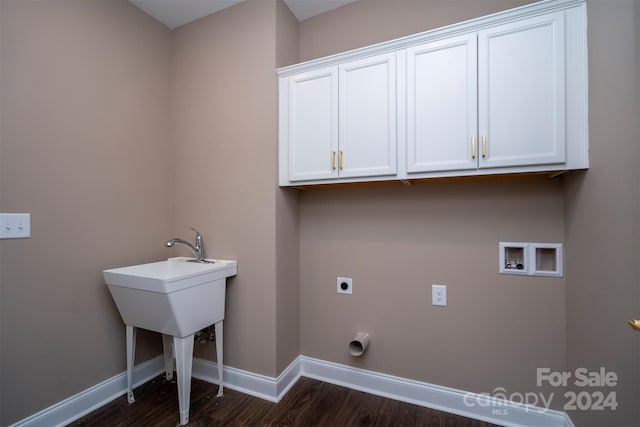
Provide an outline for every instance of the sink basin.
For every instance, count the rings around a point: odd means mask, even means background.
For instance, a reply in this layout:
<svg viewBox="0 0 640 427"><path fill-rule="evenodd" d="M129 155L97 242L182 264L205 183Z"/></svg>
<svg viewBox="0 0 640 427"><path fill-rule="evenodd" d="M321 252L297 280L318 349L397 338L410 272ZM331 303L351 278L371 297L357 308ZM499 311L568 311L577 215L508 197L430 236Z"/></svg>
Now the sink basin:
<svg viewBox="0 0 640 427"><path fill-rule="evenodd" d="M211 259L204 262L194 262L193 258L177 257L163 261L106 270L103 271L104 278L126 326L127 368L127 393L130 404L135 401L133 391L133 368L135 357L136 328L142 328L162 333L166 374L167 379L172 379L174 367L173 362L175 355L180 418L180 425L187 425L189 418L190 383L191 377L194 333L215 323L216 346L219 386L218 397L223 395L223 353L222 349L226 283L226 278L237 274L237 261Z"/></svg>
<svg viewBox="0 0 640 427"><path fill-rule="evenodd" d="M102 273L125 324L151 330L172 336L185 337L224 318L225 295L226 278L237 274L237 262L228 260L211 260L207 263L186 262L191 258L178 257L162 261L106 270Z"/></svg>

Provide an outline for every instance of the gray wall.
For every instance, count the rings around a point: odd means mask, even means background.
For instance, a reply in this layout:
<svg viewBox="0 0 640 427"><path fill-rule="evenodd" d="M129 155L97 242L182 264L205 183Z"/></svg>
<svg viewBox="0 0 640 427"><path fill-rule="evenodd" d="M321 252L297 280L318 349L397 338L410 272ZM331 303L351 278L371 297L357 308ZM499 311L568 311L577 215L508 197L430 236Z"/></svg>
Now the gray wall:
<svg viewBox="0 0 640 427"><path fill-rule="evenodd" d="M172 197L174 215L173 232L178 235L189 235L188 225L197 225L204 236L208 256L239 260L238 276L228 281L225 326L225 364L253 372L275 377L299 355L299 300L297 192L277 187L277 83L275 72L278 62L291 63L297 61L297 21L282 1L255 1L244 2L176 29L172 35L171 120L172 144L171 157L173 170ZM196 356L215 361L215 345L196 346Z"/></svg>
<svg viewBox="0 0 640 427"><path fill-rule="evenodd" d="M498 275L498 245L499 241L564 242L564 206L562 181L543 177L428 182L410 187L335 189L303 192L300 205L301 228L302 350L305 355L469 391L490 392L500 386L512 393L536 389L536 367L565 370L565 279ZM523 4L511 1L383 2L363 0L300 23L300 59L312 58L477 17ZM347 342L358 329L371 333L371 346L366 357L355 359L348 356ZM431 284L448 284L448 308L431 306ZM351 296L336 295L335 276L353 277L355 293Z"/></svg>
<svg viewBox="0 0 640 427"><path fill-rule="evenodd" d="M276 199L276 327L277 332L276 359L276 371L279 375L300 353L300 313L299 226L298 193L295 189L277 188L275 193ZM278 0L276 4L276 66L281 67L298 62L298 42L299 38L298 21L283 1ZM272 152L273 165L277 165L277 149Z"/></svg>
<svg viewBox="0 0 640 427"><path fill-rule="evenodd" d="M589 47L590 169L585 173L567 175L565 191L566 218L565 223L567 246L566 250L568 366L571 371L583 367L593 370L603 367L618 374L619 385L602 391L615 391L619 405L615 412L575 411L571 414L577 425L602 426L624 425L631 426L640 424L638 412L639 335L626 325L627 319L640 317L640 262L640 199L638 191L640 181L639 84L640 69L638 65L639 45L640 1L592 1L588 3L589 25Z"/></svg>
<svg viewBox="0 0 640 427"><path fill-rule="evenodd" d="M361 188L308 191L302 195L300 205L301 226L302 352L308 356L445 386L477 392L490 392L497 387L522 392L535 388L535 373L538 366L561 370L565 365L565 279L498 275L498 241L564 242L562 184L547 177L498 181L441 182L394 188ZM348 340L360 329L371 334L371 346L363 358L352 358L348 352ZM448 307L431 306L431 284L446 284L448 288ZM353 295L336 295L336 276L353 277Z"/></svg>
<svg viewBox="0 0 640 427"><path fill-rule="evenodd" d="M1 382L0 425L14 422L124 371L124 327L101 276L102 269L160 259L168 255L161 242L171 234L169 107L170 31L127 2L77 2L1 1L1 85L0 208L1 212L31 212L31 239L1 241ZM161 341L155 333L140 333L138 362L159 354Z"/></svg>
<svg viewBox="0 0 640 427"><path fill-rule="evenodd" d="M172 199L175 212L174 233L189 235L188 226L192 224L202 228L208 256L238 260L238 276L228 281L225 326L225 364L270 376L275 376L276 334L275 197L276 163L271 160L276 147L277 113L274 109L277 97L273 71L275 67L275 8L272 2L248 1L178 28L173 33L171 126L173 143L171 157L173 166ZM214 360L215 346L196 347L196 356Z"/></svg>
<svg viewBox="0 0 640 427"><path fill-rule="evenodd" d="M439 27L456 23L534 2L535 0L382 0L358 0L358 1L306 20L300 23L299 60L304 61L401 37Z"/></svg>
<svg viewBox="0 0 640 427"><path fill-rule="evenodd" d="M300 204L301 220L302 352L307 355L467 390L491 392L497 385L511 391L555 392L554 407L561 409L566 402L560 389L538 389L535 376L537 367L572 371L582 366L595 371L601 366L620 375L620 383L613 389L620 404L616 411L570 411L577 425L633 426L638 424L638 336L626 324L627 319L640 315L638 261L640 249L638 177L639 169L638 98L639 2L630 0L598 1L589 1L589 64L591 168L588 172L573 172L559 180L440 182L407 188L335 189L303 192ZM300 60L308 60L515 6L515 2L469 1L382 2L363 0L300 23ZM539 240L565 242L566 279L515 278L496 275L497 240ZM367 329L372 335L371 352L363 359L349 358L346 341L358 329ZM429 288L432 283L448 283L450 306L446 309L430 307ZM336 275L354 276L354 296L336 296L334 286Z"/></svg>
<svg viewBox="0 0 640 427"><path fill-rule="evenodd" d="M0 211L32 212L32 239L1 242L1 425L16 421L117 374L125 369L123 325L99 274L103 268L154 260L181 252L164 249L160 242L174 235L191 238L187 225L202 228L209 256L239 259L239 274L228 286L225 364L275 377L299 354L480 393L501 386L512 392L535 390L535 369L542 366L557 370L604 366L623 377L616 389L621 405L615 413L571 413L580 425L637 425L638 336L624 322L640 313L638 278L639 207L638 175L638 1L589 1L591 170L558 179L542 177L427 182L408 187L335 188L300 192L277 188L277 89L274 68L468 19L525 3L512 1L361 1L297 24L281 3L251 0L171 32L127 2L3 2L0 9L1 73ZM565 242L566 278L504 277L496 273L499 240ZM363 359L349 358L347 339L358 329L372 334L371 348ZM151 332L140 337L138 362L160 354L159 337ZM430 284L443 282L449 286L449 308L430 306ZM336 295L335 276L354 277L353 296ZM196 348L197 356L214 359L212 344Z"/></svg>
<svg viewBox="0 0 640 427"><path fill-rule="evenodd" d="M192 239L188 226L196 226L204 235L207 256L239 260L239 275L228 283L224 364L274 377L299 355L299 321L297 192L277 188L277 63L297 62L297 22L285 6L274 1L248 1L182 27L172 32L127 2L26 2L2 1L2 211L32 213L32 239L2 242L2 396L1 425L14 422L124 371L124 328L100 274L106 268L156 260L183 253L181 249L167 250L161 243L172 235ZM160 353L160 338L156 333L140 333L137 362L146 360ZM215 360L213 345L196 346L196 356Z"/></svg>

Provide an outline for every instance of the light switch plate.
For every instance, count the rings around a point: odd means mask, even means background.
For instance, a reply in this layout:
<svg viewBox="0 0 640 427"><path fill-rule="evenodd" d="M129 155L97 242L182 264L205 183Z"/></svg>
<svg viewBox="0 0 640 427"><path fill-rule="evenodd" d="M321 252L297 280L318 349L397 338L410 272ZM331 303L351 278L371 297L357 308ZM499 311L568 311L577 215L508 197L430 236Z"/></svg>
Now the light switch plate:
<svg viewBox="0 0 640 427"><path fill-rule="evenodd" d="M0 213L0 239L11 239L30 238L30 213Z"/></svg>

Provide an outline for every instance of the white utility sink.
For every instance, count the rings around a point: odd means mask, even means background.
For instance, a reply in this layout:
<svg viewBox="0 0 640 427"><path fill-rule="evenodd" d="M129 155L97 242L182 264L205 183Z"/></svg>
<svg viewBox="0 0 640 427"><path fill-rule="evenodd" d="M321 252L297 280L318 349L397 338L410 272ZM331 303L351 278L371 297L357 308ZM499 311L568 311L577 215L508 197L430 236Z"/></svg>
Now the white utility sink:
<svg viewBox="0 0 640 427"><path fill-rule="evenodd" d="M222 326L224 317L226 278L237 274L237 262L229 260L207 260L203 263L193 262L192 258L178 257L163 261L106 270L103 271L104 278L126 326L127 344L127 361L128 395L129 402L134 402L132 387L132 374L135 351L135 336L136 328L142 328L162 333L165 357L166 378L171 379L173 375L173 359L175 354L181 424L188 424L191 371L194 333L210 325L215 324L219 389L218 396L222 395L223 390L222 371L222 355L223 333Z"/></svg>
<svg viewBox="0 0 640 427"><path fill-rule="evenodd" d="M157 262L112 269L103 271L104 277L125 324L151 330L172 336L185 337L224 318L225 290L225 281L227 277L234 276L237 272L237 261L215 260L208 263L189 262L190 258L179 257Z"/></svg>

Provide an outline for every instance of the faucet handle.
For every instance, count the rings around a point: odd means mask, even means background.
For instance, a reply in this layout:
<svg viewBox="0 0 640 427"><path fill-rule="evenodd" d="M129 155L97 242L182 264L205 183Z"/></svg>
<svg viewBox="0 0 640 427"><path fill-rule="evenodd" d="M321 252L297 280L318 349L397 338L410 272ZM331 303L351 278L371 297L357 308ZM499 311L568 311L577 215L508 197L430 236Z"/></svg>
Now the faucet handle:
<svg viewBox="0 0 640 427"><path fill-rule="evenodd" d="M189 227L189 229L190 229L196 233L195 240L196 238L196 247L201 247L202 245L202 236L200 232L196 229L193 227Z"/></svg>

